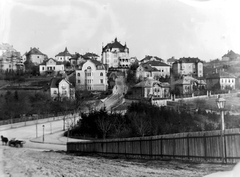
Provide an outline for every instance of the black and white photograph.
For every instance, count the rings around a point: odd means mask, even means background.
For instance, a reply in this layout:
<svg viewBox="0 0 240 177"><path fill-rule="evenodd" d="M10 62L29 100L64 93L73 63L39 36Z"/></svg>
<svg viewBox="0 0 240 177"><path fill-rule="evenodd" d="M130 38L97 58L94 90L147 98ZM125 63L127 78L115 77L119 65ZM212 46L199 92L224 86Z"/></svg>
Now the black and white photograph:
<svg viewBox="0 0 240 177"><path fill-rule="evenodd" d="M203 177L240 177L240 172L240 5L240 0L0 0L0 177Z"/></svg>

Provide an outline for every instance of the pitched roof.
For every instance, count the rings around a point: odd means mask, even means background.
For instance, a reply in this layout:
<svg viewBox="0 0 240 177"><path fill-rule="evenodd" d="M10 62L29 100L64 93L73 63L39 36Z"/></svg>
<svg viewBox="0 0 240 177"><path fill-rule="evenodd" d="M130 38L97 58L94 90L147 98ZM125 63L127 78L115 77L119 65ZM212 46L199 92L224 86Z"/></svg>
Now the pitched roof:
<svg viewBox="0 0 240 177"><path fill-rule="evenodd" d="M67 48L67 46L63 52L61 52L54 57L61 56L72 56L72 54L70 54Z"/></svg>
<svg viewBox="0 0 240 177"><path fill-rule="evenodd" d="M168 62L171 63L169 62L174 62L178 60L176 59L172 57L173 58L170 58L166 61Z"/></svg>
<svg viewBox="0 0 240 177"><path fill-rule="evenodd" d="M50 88L58 88L59 84L62 80L64 80L71 86L69 87L73 87L73 86L67 79L61 78L55 77L57 78L53 78L51 79Z"/></svg>
<svg viewBox="0 0 240 177"><path fill-rule="evenodd" d="M89 58L100 57L96 54L94 53L90 53L88 52L84 54L83 57Z"/></svg>
<svg viewBox="0 0 240 177"><path fill-rule="evenodd" d="M152 66L167 66L171 67L169 65L158 60L157 61L153 60L155 61L149 61L143 64L148 64Z"/></svg>
<svg viewBox="0 0 240 177"><path fill-rule="evenodd" d="M219 72L211 74L207 76L207 79L213 79L228 78L236 78L236 76L230 73L225 72L223 71L219 71Z"/></svg>
<svg viewBox="0 0 240 177"><path fill-rule="evenodd" d="M117 48L121 50L119 51L125 51L123 50L128 49L125 43L124 47L118 40L117 42L117 38L115 38L115 39L112 43L108 43L104 48L103 46L103 51L107 50L105 49L110 49L110 50L114 48Z"/></svg>
<svg viewBox="0 0 240 177"><path fill-rule="evenodd" d="M199 58L187 57L189 58L182 57L184 58L181 58L175 62L186 63L195 63L202 62Z"/></svg>
<svg viewBox="0 0 240 177"><path fill-rule="evenodd" d="M144 62L149 61L153 58L154 60L161 61L162 63L163 59L159 58L160 57L154 56L146 55L144 59L143 57L142 61L141 59L140 62ZM152 61L153 61L153 60L152 59Z"/></svg>
<svg viewBox="0 0 240 177"><path fill-rule="evenodd" d="M143 69L144 67L144 70L150 72L155 71L159 71L154 67L153 67L149 64L144 64L146 63L142 64L141 65Z"/></svg>
<svg viewBox="0 0 240 177"><path fill-rule="evenodd" d="M52 60L56 62L56 65L60 65L64 63L54 60L56 59L50 58L45 60L39 65L46 65L46 63L50 60Z"/></svg>
<svg viewBox="0 0 240 177"><path fill-rule="evenodd" d="M35 48L31 48L30 51L26 54L29 55L46 55L44 54L38 49L34 47Z"/></svg>

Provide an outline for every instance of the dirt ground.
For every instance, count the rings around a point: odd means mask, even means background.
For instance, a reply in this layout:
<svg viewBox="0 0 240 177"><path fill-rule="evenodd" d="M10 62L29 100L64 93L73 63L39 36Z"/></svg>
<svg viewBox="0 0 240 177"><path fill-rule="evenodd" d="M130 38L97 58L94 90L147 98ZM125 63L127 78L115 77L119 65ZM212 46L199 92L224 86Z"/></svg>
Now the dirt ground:
<svg viewBox="0 0 240 177"><path fill-rule="evenodd" d="M151 161L147 160L119 159L114 159L99 157L77 156L69 155L64 152L60 152L37 150L22 148L0 147L0 166L6 177L52 177L109 177L113 176L116 177L121 176L125 177L129 176L134 177L174 177L200 177L213 172L231 170L234 165L209 164L195 163L187 163L180 161L165 161L155 160Z"/></svg>

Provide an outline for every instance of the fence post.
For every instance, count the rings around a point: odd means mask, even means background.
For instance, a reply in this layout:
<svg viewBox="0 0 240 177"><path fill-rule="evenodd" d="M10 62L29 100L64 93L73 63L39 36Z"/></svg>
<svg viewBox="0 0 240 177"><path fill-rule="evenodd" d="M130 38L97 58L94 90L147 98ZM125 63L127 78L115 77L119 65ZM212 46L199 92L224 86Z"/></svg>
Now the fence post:
<svg viewBox="0 0 240 177"><path fill-rule="evenodd" d="M187 158L190 159L190 150L189 137L189 132L187 135Z"/></svg>
<svg viewBox="0 0 240 177"><path fill-rule="evenodd" d="M204 140L204 158L206 162L207 160L207 148L206 137L205 133L203 134Z"/></svg>
<svg viewBox="0 0 240 177"><path fill-rule="evenodd" d="M163 142L162 135L160 139L161 147L160 145L161 149L161 158L163 158Z"/></svg>

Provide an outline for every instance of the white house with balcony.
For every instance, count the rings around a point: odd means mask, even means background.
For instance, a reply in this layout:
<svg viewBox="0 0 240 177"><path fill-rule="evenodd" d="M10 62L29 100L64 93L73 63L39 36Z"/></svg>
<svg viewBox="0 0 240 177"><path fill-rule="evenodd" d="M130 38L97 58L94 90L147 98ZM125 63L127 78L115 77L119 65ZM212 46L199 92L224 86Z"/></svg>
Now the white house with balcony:
<svg viewBox="0 0 240 177"><path fill-rule="evenodd" d="M82 90L97 91L104 91L106 90L108 86L107 79L107 71L105 65L98 61L96 60L90 59L86 61L86 62L79 66L79 67L76 71L76 89Z"/></svg>
<svg viewBox="0 0 240 177"><path fill-rule="evenodd" d="M107 64L110 69L110 67L115 68L127 68L130 66L129 53L129 49L126 44L124 45L122 45L115 37L115 39L112 43L108 43L105 47L102 48L102 62L103 64Z"/></svg>
<svg viewBox="0 0 240 177"><path fill-rule="evenodd" d="M39 69L40 75L45 75L50 74L55 75L60 72L64 72L64 64L61 62L59 62L51 58L49 59L48 59L43 62L39 65Z"/></svg>

